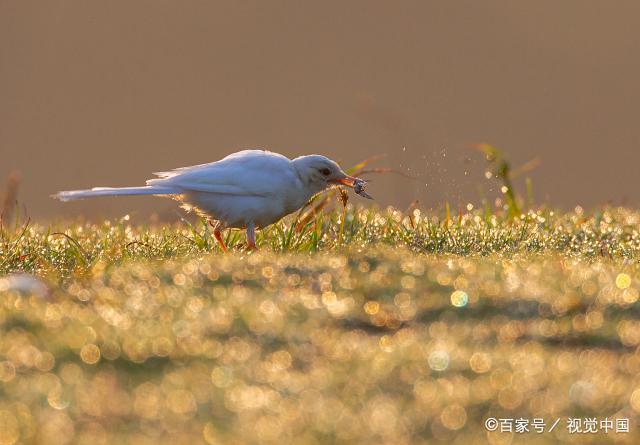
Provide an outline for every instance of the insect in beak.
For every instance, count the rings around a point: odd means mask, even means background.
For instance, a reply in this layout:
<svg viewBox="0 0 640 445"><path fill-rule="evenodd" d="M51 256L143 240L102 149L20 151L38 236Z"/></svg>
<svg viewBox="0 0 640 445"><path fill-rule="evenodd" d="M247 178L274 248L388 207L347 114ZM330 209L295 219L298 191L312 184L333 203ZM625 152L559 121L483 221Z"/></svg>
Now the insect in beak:
<svg viewBox="0 0 640 445"><path fill-rule="evenodd" d="M354 189L354 192L360 196L364 197L368 199L373 199L373 197L367 194L364 190L366 183L366 181L362 179L346 175L344 178L336 179L329 181L338 184L345 185Z"/></svg>

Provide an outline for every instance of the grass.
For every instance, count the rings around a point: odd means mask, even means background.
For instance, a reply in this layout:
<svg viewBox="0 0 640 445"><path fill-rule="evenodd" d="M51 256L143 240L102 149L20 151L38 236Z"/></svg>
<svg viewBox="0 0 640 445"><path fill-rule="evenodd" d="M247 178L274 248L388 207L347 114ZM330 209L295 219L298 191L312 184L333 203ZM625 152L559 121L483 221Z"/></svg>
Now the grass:
<svg viewBox="0 0 640 445"><path fill-rule="evenodd" d="M258 233L257 241L260 248L270 252L303 252L334 251L346 246L365 248L382 244L406 248L418 254L452 254L466 256L484 256L494 254L507 258L523 254L552 254L585 259L603 258L637 260L640 256L639 212L622 208L612 208L586 215L582 210L560 214L547 210L527 213L518 218L482 211L459 214L455 216L424 214L417 209L408 214L395 210L356 209L349 205L345 209L320 213L305 223L303 216L291 217ZM89 273L98 262L113 265L132 260L151 260L203 255L219 251L210 228L204 221L195 225L184 223L158 227L130 226L125 219L116 223L106 221L101 224L61 224L53 227L27 223L10 230L5 228L0 231L0 274L21 271L60 280L75 274ZM244 252L244 234L240 231L227 231L226 241L230 248L240 253Z"/></svg>
<svg viewBox="0 0 640 445"><path fill-rule="evenodd" d="M291 217L258 234L259 251L247 253L241 231L226 234L233 253L222 255L206 223L154 227L130 226L127 221L49 226L22 224L1 231L0 275L0 299L0 443L200 443L219 444L272 443L312 444L337 443L572 443L588 439L597 443L636 443L640 393L640 321L639 212L619 207L587 214L580 209L567 214L541 210L513 218L509 212L428 213L354 208L350 206ZM562 417L562 426L549 434L487 433L482 424L487 417L542 418L549 424ZM568 435L567 417L630 418L632 431L626 434ZM26 272L43 288L15 278Z"/></svg>

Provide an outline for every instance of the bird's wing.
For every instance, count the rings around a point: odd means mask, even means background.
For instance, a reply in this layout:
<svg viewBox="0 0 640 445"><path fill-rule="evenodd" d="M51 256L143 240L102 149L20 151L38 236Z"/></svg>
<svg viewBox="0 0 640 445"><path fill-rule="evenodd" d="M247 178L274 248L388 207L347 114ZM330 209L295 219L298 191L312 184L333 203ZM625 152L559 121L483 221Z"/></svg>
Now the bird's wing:
<svg viewBox="0 0 640 445"><path fill-rule="evenodd" d="M262 150L245 150L231 155L219 161L181 168L167 172L156 173L160 178L148 180L146 184L176 187L186 191L196 191L221 194L237 195L269 196L282 192L283 187L299 186L299 179L290 160L282 155Z"/></svg>

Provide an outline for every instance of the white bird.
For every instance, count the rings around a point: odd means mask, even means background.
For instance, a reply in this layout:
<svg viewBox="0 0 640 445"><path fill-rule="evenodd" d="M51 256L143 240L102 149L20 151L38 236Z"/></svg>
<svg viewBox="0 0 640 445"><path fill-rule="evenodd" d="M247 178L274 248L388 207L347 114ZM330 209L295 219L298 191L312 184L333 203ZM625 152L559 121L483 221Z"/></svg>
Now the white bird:
<svg viewBox="0 0 640 445"><path fill-rule="evenodd" d="M228 251L220 233L226 228L246 228L248 248L256 248L255 230L269 225L304 206L313 196L333 185L345 185L354 189L359 195L370 198L364 191L364 180L347 175L335 162L324 156L318 155L301 156L291 160L284 156L273 152L261 150L244 150L230 155L216 162L180 168L166 172L153 173L159 178L147 180L146 186L113 188L109 187L97 187L86 190L63 191L51 196L62 201L67 201L100 196L153 195L169 197L179 201L184 208L208 219L214 230L214 235L223 250Z"/></svg>

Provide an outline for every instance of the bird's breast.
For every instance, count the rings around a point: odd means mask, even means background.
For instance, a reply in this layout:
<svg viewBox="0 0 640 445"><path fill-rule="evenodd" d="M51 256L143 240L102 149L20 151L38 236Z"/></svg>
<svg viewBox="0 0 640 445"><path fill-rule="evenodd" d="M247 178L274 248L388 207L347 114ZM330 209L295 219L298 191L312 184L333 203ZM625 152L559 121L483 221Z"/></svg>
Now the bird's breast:
<svg viewBox="0 0 640 445"><path fill-rule="evenodd" d="M197 212L210 218L224 222L227 227L238 228L244 228L251 222L258 227L265 227L277 221L292 211L289 204L285 203L281 197L268 197L252 195L232 195L197 192L190 192L181 197L184 203L194 208Z"/></svg>

